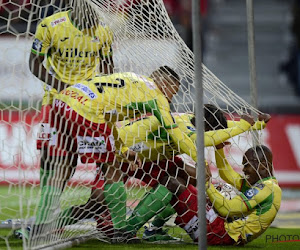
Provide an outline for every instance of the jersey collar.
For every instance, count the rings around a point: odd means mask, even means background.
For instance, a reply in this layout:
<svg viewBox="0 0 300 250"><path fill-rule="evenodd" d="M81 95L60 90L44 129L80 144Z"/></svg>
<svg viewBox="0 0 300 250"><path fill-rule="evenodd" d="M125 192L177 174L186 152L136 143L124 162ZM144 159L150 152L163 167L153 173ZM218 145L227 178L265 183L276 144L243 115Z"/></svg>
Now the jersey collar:
<svg viewBox="0 0 300 250"><path fill-rule="evenodd" d="M69 10L68 13L68 17L71 23L74 27L80 31L81 31L75 24L72 19L71 16L71 10Z"/></svg>

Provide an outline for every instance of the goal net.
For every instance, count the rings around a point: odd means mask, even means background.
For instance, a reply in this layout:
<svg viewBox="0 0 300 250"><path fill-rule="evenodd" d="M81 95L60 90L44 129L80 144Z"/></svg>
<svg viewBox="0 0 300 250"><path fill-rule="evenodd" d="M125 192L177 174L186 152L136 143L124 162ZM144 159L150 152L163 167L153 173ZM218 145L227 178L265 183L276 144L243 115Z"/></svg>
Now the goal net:
<svg viewBox="0 0 300 250"><path fill-rule="evenodd" d="M0 81L1 88L0 99L1 108L0 125L0 178L1 188L0 218L2 222L0 232L0 246L10 248L17 242L12 237L21 237L19 245L27 249L40 249L44 247L68 246L86 239L93 238L109 242L118 234L118 240L125 242L133 237L142 238L144 223L151 226L144 237L146 241L155 241L160 244L164 238L150 237L156 231L161 235L166 236L163 230L168 229L168 234L184 243L193 241L180 225L174 223L177 211L169 212L161 226L150 224L165 207L178 205L178 194L172 192L173 198L166 202L156 201L140 204L152 214L144 216L150 219L126 232L128 220L132 223L139 201L144 201L147 193L155 194L158 186L166 192L170 179L183 180L181 186L195 185L195 177L190 171L199 168L188 154L171 139L172 130L163 128L155 116L154 110L140 112L141 117L133 116L114 123L125 145L138 153L142 161L142 165L136 172L124 167L119 178L116 171L106 171L100 163L96 166L95 161L84 162L79 159L73 168L62 168L67 164L60 158L54 161L48 154L43 164L51 167L40 172L41 151L36 149L37 135L43 133L48 140L46 128L43 132L40 126L42 101L45 91L42 81L38 80L29 69L33 71L39 56L44 56L44 61L36 68L40 79L44 69L52 72L52 76L62 79L72 87L76 83L85 84L84 80L94 76L90 69L103 76L97 66L112 63L108 57L112 54L114 72L133 72L130 79L153 84L149 78L156 69L162 66L168 66L179 75L180 83L179 91L173 98L170 104L173 117L183 133L192 141L191 136L198 132L192 123L195 106L195 94L193 54L176 31L161 0L85 0L55 1L25 0L23 1L2 1L0 9L0 55L1 60ZM232 145L226 147L225 153L230 164L240 173L242 169L242 157L245 151L253 145L253 141L259 144L262 140L262 132L254 133L249 126L243 127L239 121L242 114L251 114L257 116L261 113L240 98L203 65L204 103L211 104L223 112L231 127L239 131L231 138L230 130L226 132ZM204 111L217 122L210 124L210 119L204 119L209 125L208 146L205 150L207 164L212 167L213 183L223 183L216 168L215 157L215 143L222 141L221 135L213 136L218 129L225 129L225 125L218 120L216 111L211 111L207 105ZM44 54L40 53L45 45L45 41L37 40L36 30L42 19L58 13L65 13L51 19L45 29L54 30L47 45L50 49ZM72 132L64 127L70 120L62 116L63 121L54 121L61 124L61 135L67 137L71 136ZM102 42L101 55L97 51L89 50L83 45L87 38L92 45ZM93 135L91 141L83 140L83 148L93 154L98 150L93 143ZM104 51L109 34L114 34L110 51ZM79 141L77 149L70 145L65 149L75 155L80 151ZM97 197L91 195L92 190L102 189ZM29 59L33 52L36 56L35 61L29 64ZM54 61L59 57L60 61L51 68L50 60ZM113 191L109 187L117 183L121 187ZM80 85L76 85L77 90L87 93L87 89L83 90ZM124 214L124 202L126 206L125 223L121 218ZM110 203L116 196L121 203ZM99 25L103 33L94 33ZM68 29L78 29L73 36ZM87 136L76 134L73 139L78 141L78 136ZM66 82L68 77L76 82ZM118 159L118 161L125 164L126 160ZM122 193L124 183L126 194ZM43 189L43 179L47 183ZM110 97L117 102L115 95ZM52 110L58 112L53 104ZM98 182L94 181L98 173ZM81 72L88 72L83 77ZM137 97L132 97L135 103ZM90 200L92 205L86 205ZM61 30L55 28L62 26ZM119 75L113 79L119 79Z"/></svg>

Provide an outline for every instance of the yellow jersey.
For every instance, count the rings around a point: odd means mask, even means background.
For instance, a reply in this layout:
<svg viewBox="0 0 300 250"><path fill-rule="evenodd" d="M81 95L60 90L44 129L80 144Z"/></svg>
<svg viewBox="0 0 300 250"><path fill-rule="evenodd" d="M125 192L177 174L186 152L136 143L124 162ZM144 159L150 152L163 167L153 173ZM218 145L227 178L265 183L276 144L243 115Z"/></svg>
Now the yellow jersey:
<svg viewBox="0 0 300 250"><path fill-rule="evenodd" d="M99 58L103 57L110 56L112 52L111 47L113 40L113 36L111 30L105 24L101 23L95 28L84 30L80 30L74 26L70 18L70 11L63 12L60 12L45 18L38 25L34 39L31 51L38 55L43 55L46 57L44 65L50 74L55 75L56 78L70 85L92 77L95 75L96 67L99 63Z"/></svg>
<svg viewBox="0 0 300 250"><path fill-rule="evenodd" d="M184 152L195 160L197 156L195 145L189 137L179 129L170 111L170 106L167 99L158 88L152 79L147 77L135 74L127 71L127 73L117 73L106 76L99 76L92 79L75 84L60 92L56 97L56 99L63 101L79 114L91 122L100 123L121 121L130 118L137 118L150 112L159 122L159 126L168 132L168 140L174 144L173 150Z"/></svg>
<svg viewBox="0 0 300 250"><path fill-rule="evenodd" d="M223 149L221 149L216 151L216 160L220 175L220 177L228 183L240 190L240 194L230 200L228 200L221 195L212 184L207 190L207 194L214 205L214 207L220 215L227 218L227 222L225 222L225 228L231 238L238 242L246 243L258 237L268 228L275 218L281 203L281 190L275 177L271 177L265 178L259 181L251 187L247 185L245 180L241 175L234 171L227 161L224 155Z"/></svg>

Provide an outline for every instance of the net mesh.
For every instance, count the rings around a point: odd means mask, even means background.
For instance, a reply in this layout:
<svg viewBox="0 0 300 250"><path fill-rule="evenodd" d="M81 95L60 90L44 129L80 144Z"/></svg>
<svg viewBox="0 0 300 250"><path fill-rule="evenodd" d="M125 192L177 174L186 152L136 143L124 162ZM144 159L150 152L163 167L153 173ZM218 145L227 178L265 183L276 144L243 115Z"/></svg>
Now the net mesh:
<svg viewBox="0 0 300 250"><path fill-rule="evenodd" d="M22 1L4 1L0 8L1 34L0 53L1 63L0 82L1 86L0 101L1 107L0 138L1 170L0 182L4 184L0 208L0 218L3 222L1 236L7 247L11 246L9 235L19 228L28 233L30 237L23 237L23 247L35 249L65 243L73 239L92 236L110 242L112 237L121 242L134 239L135 233L140 239L143 231L136 231L148 221L135 224L134 215L139 203L143 213L148 217L146 209L151 212L150 221L170 203L175 207L179 202L178 187L173 193L175 198L171 199L166 187L179 181L180 186L195 185L195 162L188 155L178 151L179 146L165 135L153 114L142 114L142 118L122 121L116 124L120 135L127 146L139 153L142 160L142 167L135 172L123 167L120 177L114 167L107 167L102 164L76 162L76 172L71 162L64 162L65 158L52 158L48 155L44 161L51 167L40 173L41 152L35 148L37 134L42 132L39 124L42 99L44 92L42 83L29 71L28 62L38 22L48 15L74 8L78 19L73 19L82 29L94 25L107 26L113 35L112 45L114 72L133 72L138 75L150 76L152 72L160 66L167 65L177 72L181 80L179 91L172 99L171 108L177 124L184 127L183 132L191 136L196 130L191 122L195 111L194 56L176 31L168 16L162 0L128 0L120 1L92 0L72 1L66 5L63 1ZM231 145L225 149L228 161L237 171L241 172L242 157L245 151L253 145L253 137L257 142L262 142L262 134L249 132L249 126L243 127L238 121L241 115L250 113L256 115L262 114L238 96L223 83L203 64L203 73L204 103L209 103L222 110L227 120L233 121L231 125L241 130L230 140ZM50 57L54 60L55 55L65 53L66 61L60 65L62 74L69 75L76 74L76 70L62 68L72 60L81 60L80 52L74 52L81 49L79 40L64 47L65 37L64 31L55 35L49 46L52 48ZM169 229L170 236L178 238L184 242L191 242L194 238L195 228L187 233L173 223L177 213L165 210L163 227ZM213 170L213 180L217 183L222 182L215 165L215 146L206 148L206 161ZM218 121L210 124L209 130L215 131L226 127L219 120L218 114L206 107L206 112ZM77 122L62 116L60 131L64 136L78 139L69 128L63 127L69 122ZM148 237L147 239L159 242L167 237L165 233L152 225L146 236L158 231L162 238ZM51 28L69 20L59 18L52 19ZM213 131L206 139L213 145L212 141L222 140L220 135L213 136ZM234 197L234 190L225 186L225 197L230 198ZM91 67L94 71L98 66L87 63L81 63L78 68ZM124 212L131 227L124 228L122 219ZM42 177L47 177L48 181L45 188L40 183ZM154 196L159 200L147 200L147 192ZM95 36L89 34L96 43L103 38ZM115 198L127 205L126 209L116 202ZM66 151L75 150L70 143ZM45 63L38 68L41 73ZM101 63L108 63L103 58ZM126 196L123 188L125 184Z"/></svg>

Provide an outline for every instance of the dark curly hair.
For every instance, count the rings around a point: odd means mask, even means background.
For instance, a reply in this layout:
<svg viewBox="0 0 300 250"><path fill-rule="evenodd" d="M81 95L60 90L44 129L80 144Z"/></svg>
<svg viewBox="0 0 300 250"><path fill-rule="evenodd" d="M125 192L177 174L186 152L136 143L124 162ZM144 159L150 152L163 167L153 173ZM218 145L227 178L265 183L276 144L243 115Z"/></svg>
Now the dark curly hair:
<svg viewBox="0 0 300 250"><path fill-rule="evenodd" d="M214 105L212 104L204 104L204 127L205 131L215 130L219 129L223 129L228 127L227 124L227 120L222 111ZM195 118L194 116L191 120L191 122L195 127Z"/></svg>

